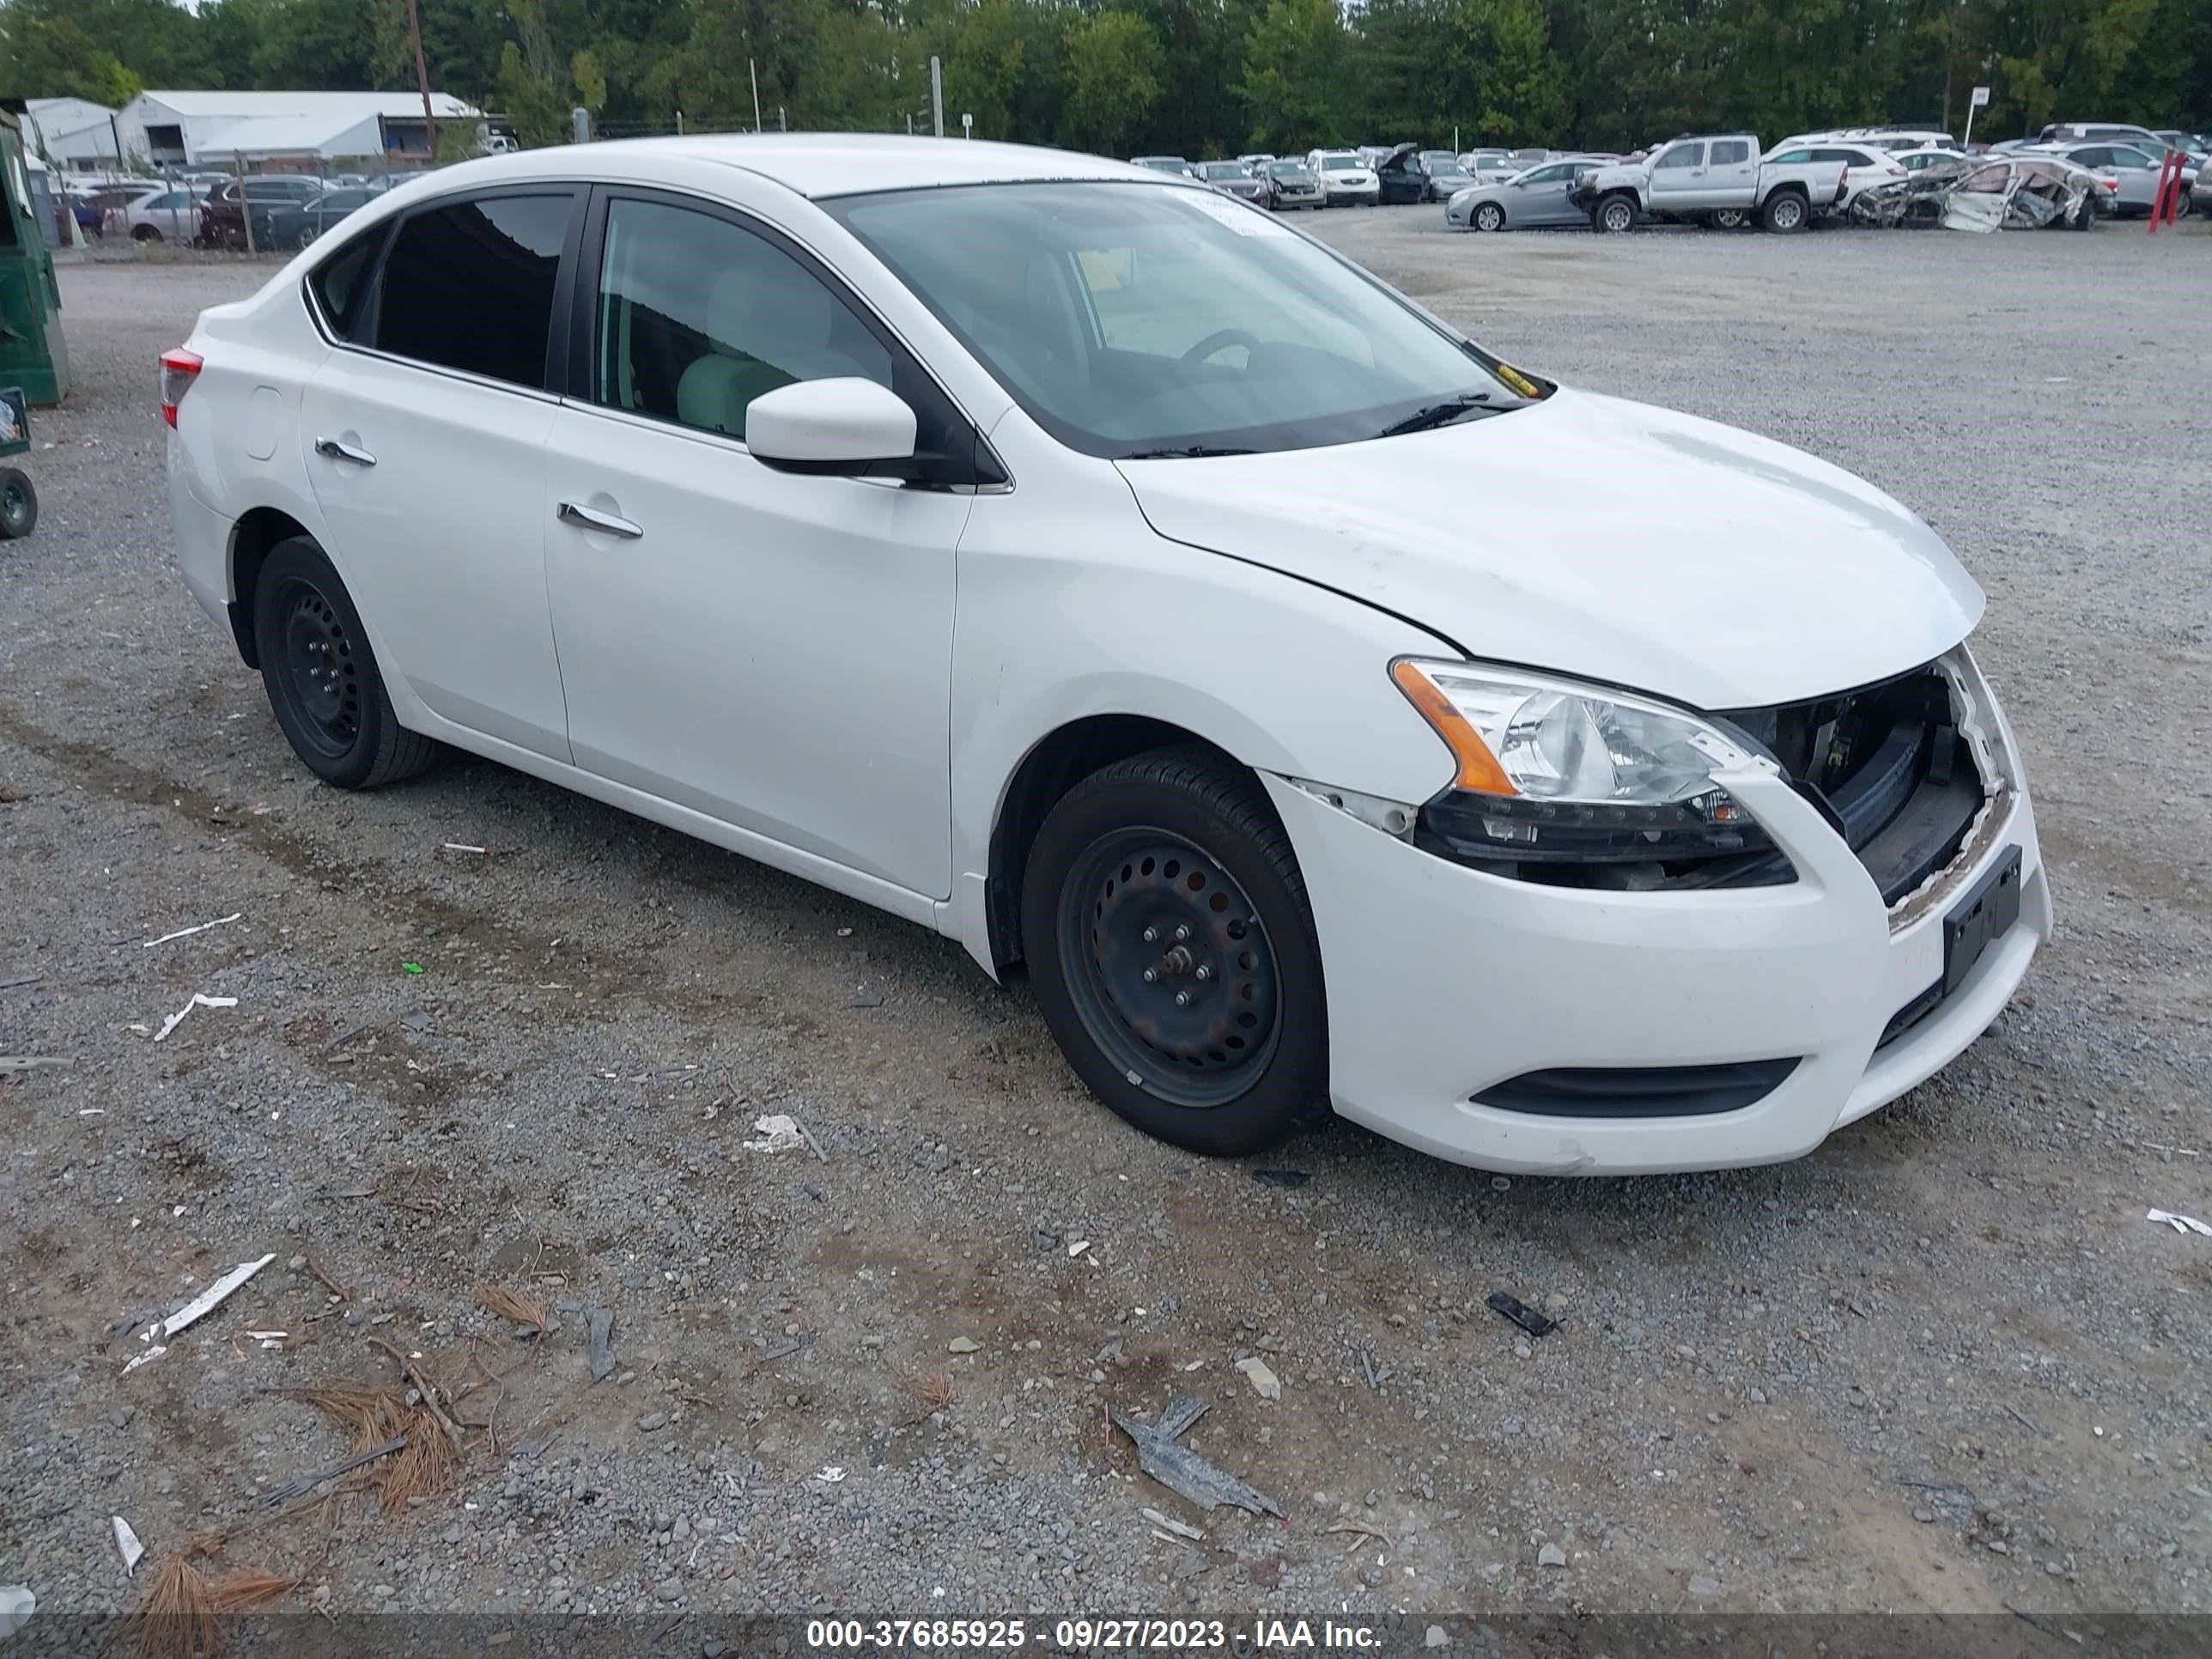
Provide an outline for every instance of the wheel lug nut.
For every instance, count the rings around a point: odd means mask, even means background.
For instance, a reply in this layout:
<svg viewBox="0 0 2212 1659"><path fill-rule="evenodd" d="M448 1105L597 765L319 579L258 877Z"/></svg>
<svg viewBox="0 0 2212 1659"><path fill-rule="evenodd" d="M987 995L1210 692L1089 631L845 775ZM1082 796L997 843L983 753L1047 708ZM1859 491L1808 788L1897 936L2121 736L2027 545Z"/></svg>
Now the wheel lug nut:
<svg viewBox="0 0 2212 1659"><path fill-rule="evenodd" d="M1144 982L1150 983L1155 982L1157 979L1157 971L1153 969L1148 968L1143 970L1142 976Z"/></svg>
<svg viewBox="0 0 2212 1659"><path fill-rule="evenodd" d="M1191 935L1191 930L1188 924L1177 925L1175 933L1176 939L1179 941L1188 940Z"/></svg>
<svg viewBox="0 0 2212 1659"><path fill-rule="evenodd" d="M1175 999L1176 1006L1183 1006L1188 1005L1190 1000L1190 994L1187 991L1180 991L1176 994Z"/></svg>
<svg viewBox="0 0 2212 1659"><path fill-rule="evenodd" d="M1213 975L1210 965L1201 964L1194 971L1194 977L1201 981L1208 980Z"/></svg>
<svg viewBox="0 0 2212 1659"><path fill-rule="evenodd" d="M1144 931L1142 936L1143 941L1149 944L1157 942L1158 938L1158 929L1155 927L1148 927Z"/></svg>

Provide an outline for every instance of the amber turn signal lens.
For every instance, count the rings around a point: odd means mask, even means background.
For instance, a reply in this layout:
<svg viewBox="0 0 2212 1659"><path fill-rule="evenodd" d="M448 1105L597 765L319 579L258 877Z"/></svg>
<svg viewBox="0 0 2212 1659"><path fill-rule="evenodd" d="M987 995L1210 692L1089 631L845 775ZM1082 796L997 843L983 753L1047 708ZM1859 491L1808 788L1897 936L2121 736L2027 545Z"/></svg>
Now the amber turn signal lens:
<svg viewBox="0 0 2212 1659"><path fill-rule="evenodd" d="M1395 662L1390 672L1395 683L1448 745L1458 763L1455 788L1492 795L1513 796L1520 793L1476 730L1444 693L1410 660Z"/></svg>

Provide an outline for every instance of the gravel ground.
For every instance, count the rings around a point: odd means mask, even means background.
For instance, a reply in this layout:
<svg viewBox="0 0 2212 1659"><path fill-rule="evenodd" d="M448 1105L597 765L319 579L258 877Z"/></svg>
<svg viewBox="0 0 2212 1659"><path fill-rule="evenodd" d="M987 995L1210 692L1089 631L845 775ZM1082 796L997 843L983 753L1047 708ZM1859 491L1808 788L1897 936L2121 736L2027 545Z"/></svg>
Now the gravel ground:
<svg viewBox="0 0 2212 1659"><path fill-rule="evenodd" d="M0 553L0 1045L71 1062L0 1081L0 1582L32 1585L46 1620L131 1606L107 1517L125 1516L157 1556L255 1513L259 1493L345 1455L348 1438L287 1389L394 1376L376 1338L421 1356L477 1424L456 1486L390 1513L355 1495L230 1542L220 1562L300 1576L292 1607L689 1612L698 1632L732 1612L1279 1613L1682 1610L2019 1610L2056 1629L2098 1613L2206 1607L2212 1240L2145 1224L2148 1205L2206 1215L2208 597L2201 439L2212 422L2203 303L2212 234L1453 236L1416 210L1325 216L1321 234L1530 368L1767 432L1861 471L1936 524L1991 593L1983 650L2027 745L2063 928L2015 1006L1949 1073L1791 1167L1594 1183L1488 1179L1334 1124L1267 1162L1311 1176L1285 1188L1139 1139L1079 1091L1021 990L994 988L950 942L491 765L456 757L417 783L361 798L319 788L290 757L249 674L172 570L151 363L201 307L246 293L263 273L235 264L85 264L62 276L79 391L35 420L42 527ZM1285 1521L1196 1513L1137 1473L1103 1407L1153 1412L1183 1390L1212 1401L1196 1447L1280 1502ZM276 1259L234 1299L126 1377L134 1328L264 1252ZM545 1302L559 1328L533 1341L475 1304L486 1280ZM824 1154L746 1151L756 1115L795 1114ZM1503 1286L1562 1322L1533 1344L1483 1306ZM612 1311L615 1370L591 1383L585 1307ZM1204 1527L1197 1546L1156 1538L1143 1505ZM1271 1403L1233 1367L1256 1352L1283 1383ZM196 992L238 999L151 1038ZM239 921L148 949L139 941L237 912Z"/></svg>

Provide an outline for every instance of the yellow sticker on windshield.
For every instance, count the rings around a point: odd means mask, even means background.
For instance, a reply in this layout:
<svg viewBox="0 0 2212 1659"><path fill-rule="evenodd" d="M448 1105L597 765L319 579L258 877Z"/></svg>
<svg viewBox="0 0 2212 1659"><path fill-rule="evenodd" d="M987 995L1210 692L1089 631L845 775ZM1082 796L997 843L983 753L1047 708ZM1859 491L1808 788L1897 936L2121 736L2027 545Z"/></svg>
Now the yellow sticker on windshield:
<svg viewBox="0 0 2212 1659"><path fill-rule="evenodd" d="M1126 285L1129 276L1132 250L1127 247L1110 249L1083 249L1078 251L1077 257L1087 289L1093 293L1116 290Z"/></svg>

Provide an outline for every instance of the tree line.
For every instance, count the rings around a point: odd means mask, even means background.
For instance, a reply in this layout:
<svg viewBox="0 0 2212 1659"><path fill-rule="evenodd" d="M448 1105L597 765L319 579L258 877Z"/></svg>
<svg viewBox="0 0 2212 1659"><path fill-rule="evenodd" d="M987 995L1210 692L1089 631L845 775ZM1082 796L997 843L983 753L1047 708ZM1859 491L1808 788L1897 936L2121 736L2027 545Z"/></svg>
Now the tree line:
<svg viewBox="0 0 2212 1659"><path fill-rule="evenodd" d="M1192 157L1368 142L1631 148L1688 129L1742 129L1777 139L1796 131L1898 119L1962 129L1972 87L1993 88L1976 132L2014 137L2057 118L2212 125L2212 0L417 0L432 85L505 115L526 144L560 142L574 106L591 109L602 135L750 127L757 101L768 127L890 131L928 130L930 56L942 58L948 131L970 113L976 136L1119 154L1165 152ZM146 87L407 90L415 85L404 0L203 0L195 11L167 0L0 0L0 90L26 96L73 94L119 106Z"/></svg>

